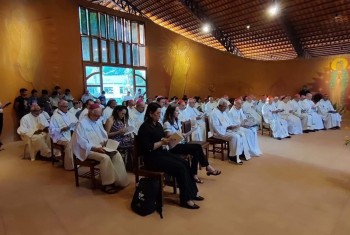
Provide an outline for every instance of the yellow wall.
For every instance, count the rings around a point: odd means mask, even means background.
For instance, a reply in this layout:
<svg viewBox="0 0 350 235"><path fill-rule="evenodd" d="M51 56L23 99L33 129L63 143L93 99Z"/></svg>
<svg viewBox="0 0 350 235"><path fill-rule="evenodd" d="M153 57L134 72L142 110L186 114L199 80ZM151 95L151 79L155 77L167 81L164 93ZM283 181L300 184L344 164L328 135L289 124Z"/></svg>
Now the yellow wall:
<svg viewBox="0 0 350 235"><path fill-rule="evenodd" d="M205 96L209 94L219 96L226 94L233 97L248 94L292 94L299 90L301 86L307 83L313 84L315 77L319 85L316 90L323 87L327 90L326 83L329 75L330 65L333 58L324 58L307 60L299 59L291 61L269 62L256 61L239 58L194 42L146 20L146 27L148 79L148 89L150 98L156 95L175 95L180 96L184 94ZM56 85L60 85L63 89L70 88L76 98L80 97L83 89L83 77L80 44L78 14L78 3L89 7L124 16L125 14L108 9L89 3L84 0L6 0L1 2L0 15L0 44L2 49L0 53L0 71L1 77L0 102L13 101L21 87L26 87L29 91L33 88L40 90L45 88L50 90ZM15 120L12 106L4 111L5 125L2 138L5 142L15 139ZM127 16L136 19L143 19L136 16Z"/></svg>

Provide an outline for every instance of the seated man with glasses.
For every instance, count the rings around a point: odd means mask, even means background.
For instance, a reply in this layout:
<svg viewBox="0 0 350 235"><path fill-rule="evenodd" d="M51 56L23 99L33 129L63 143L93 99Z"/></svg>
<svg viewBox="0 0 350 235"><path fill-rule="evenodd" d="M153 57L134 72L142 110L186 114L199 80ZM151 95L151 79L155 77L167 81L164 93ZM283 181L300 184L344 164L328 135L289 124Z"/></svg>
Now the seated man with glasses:
<svg viewBox="0 0 350 235"><path fill-rule="evenodd" d="M78 120L72 113L68 112L68 102L64 100L60 100L58 104L58 109L51 118L50 124L49 128L51 137L53 142L64 146L65 152L64 166L66 170L74 170L73 160L73 156L72 149L70 144L71 136L71 131L74 131L76 125Z"/></svg>

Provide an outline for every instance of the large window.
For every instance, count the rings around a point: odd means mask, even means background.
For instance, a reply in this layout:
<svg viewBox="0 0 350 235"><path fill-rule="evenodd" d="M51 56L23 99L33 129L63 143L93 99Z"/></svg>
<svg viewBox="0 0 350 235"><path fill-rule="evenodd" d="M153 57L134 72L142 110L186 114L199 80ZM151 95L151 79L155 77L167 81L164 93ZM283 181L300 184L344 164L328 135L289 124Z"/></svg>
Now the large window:
<svg viewBox="0 0 350 235"><path fill-rule="evenodd" d="M80 7L79 9L82 58L86 85L91 94L98 97L103 89L107 98L116 98L120 103L123 97L129 90L133 95L140 88L144 94L147 90L146 69L146 57L145 48L146 44L145 35L145 23L107 14Z"/></svg>

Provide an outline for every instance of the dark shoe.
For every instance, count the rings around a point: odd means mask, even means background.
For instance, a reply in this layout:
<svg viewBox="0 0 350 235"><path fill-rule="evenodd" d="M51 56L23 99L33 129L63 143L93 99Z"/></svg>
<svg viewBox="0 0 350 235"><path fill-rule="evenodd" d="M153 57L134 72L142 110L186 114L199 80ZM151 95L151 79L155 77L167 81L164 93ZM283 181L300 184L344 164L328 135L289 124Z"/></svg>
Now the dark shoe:
<svg viewBox="0 0 350 235"><path fill-rule="evenodd" d="M204 199L204 197L198 196L196 196L193 200L199 201L203 201Z"/></svg>
<svg viewBox="0 0 350 235"><path fill-rule="evenodd" d="M234 164L239 165L243 165L243 162L237 162L237 158L235 155L234 157L230 156L228 157L231 163L232 162Z"/></svg>
<svg viewBox="0 0 350 235"><path fill-rule="evenodd" d="M180 206L188 209L198 209L201 208L197 205L196 204L190 205L186 203L181 203Z"/></svg>
<svg viewBox="0 0 350 235"><path fill-rule="evenodd" d="M283 139L279 137L277 137L274 139L281 140Z"/></svg>
<svg viewBox="0 0 350 235"><path fill-rule="evenodd" d="M216 176L221 174L221 171L220 170L216 170L214 171L208 171L206 172L207 176L213 175Z"/></svg>
<svg viewBox="0 0 350 235"><path fill-rule="evenodd" d="M291 136L286 136L288 137L284 137L287 138L291 138Z"/></svg>
<svg viewBox="0 0 350 235"><path fill-rule="evenodd" d="M239 154L240 159L245 160L243 161L248 161L250 159L246 159L245 154L243 152L240 156Z"/></svg>
<svg viewBox="0 0 350 235"><path fill-rule="evenodd" d="M307 130L303 130L303 133L309 133L311 131Z"/></svg>
<svg viewBox="0 0 350 235"><path fill-rule="evenodd" d="M199 178L194 178L194 181L197 183L203 184L205 182Z"/></svg>
<svg viewBox="0 0 350 235"><path fill-rule="evenodd" d="M102 191L108 194L112 194L117 193L118 190L115 185L105 185L104 187L103 185Z"/></svg>

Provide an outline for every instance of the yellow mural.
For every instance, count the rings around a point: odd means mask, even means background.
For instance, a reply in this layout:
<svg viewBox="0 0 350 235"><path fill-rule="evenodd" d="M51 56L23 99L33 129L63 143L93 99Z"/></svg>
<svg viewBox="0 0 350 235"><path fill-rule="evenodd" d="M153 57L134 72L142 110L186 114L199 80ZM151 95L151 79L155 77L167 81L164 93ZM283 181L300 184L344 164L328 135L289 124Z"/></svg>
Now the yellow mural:
<svg viewBox="0 0 350 235"><path fill-rule="evenodd" d="M346 92L348 85L349 76L348 71L348 61L344 58L335 58L331 63L331 68L329 84L330 88L330 98L333 103L337 105L337 107L344 107L345 103Z"/></svg>
<svg viewBox="0 0 350 235"><path fill-rule="evenodd" d="M187 79L188 72L191 64L190 55L189 56L190 51L190 47L188 42L184 41L180 41L176 43L173 43L169 46L165 60L164 67L166 71L171 77L170 89L169 94L170 97L175 95L180 96L184 95L186 87Z"/></svg>

